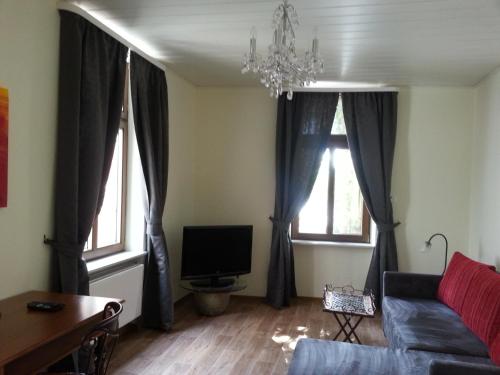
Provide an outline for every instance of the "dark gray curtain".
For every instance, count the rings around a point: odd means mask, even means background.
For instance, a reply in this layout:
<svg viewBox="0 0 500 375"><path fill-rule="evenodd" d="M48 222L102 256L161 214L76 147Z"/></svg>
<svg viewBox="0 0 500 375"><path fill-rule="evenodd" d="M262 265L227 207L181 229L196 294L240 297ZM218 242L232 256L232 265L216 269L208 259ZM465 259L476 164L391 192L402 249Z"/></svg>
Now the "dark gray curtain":
<svg viewBox="0 0 500 375"><path fill-rule="evenodd" d="M65 11L60 11L60 45L57 153L55 199L55 228L54 239L49 241L54 250L52 273L52 286L55 291L77 294L88 294L89 288L87 268L82 256L84 245L89 235L94 219L98 213L103 200L105 185L109 171L119 126L125 80L127 47L123 45L78 15Z"/></svg>
<svg viewBox="0 0 500 375"><path fill-rule="evenodd" d="M326 150L332 127L338 100L338 93L314 93L300 92L295 94L290 102L285 95L280 96L278 104L276 139L276 186L274 215L270 218L273 224L266 299L268 303L277 308L288 306L291 298L296 296L293 249L289 233L289 226L309 197L315 181L324 151Z"/></svg>
<svg viewBox="0 0 500 375"><path fill-rule="evenodd" d="M147 226L146 237L148 253L144 278L142 312L143 324L148 327L169 330L173 322L173 308L168 251L162 223L162 217L165 205L167 190L168 166L168 107L167 86L165 72L132 51L130 64L132 105L138 146L148 194L148 205L145 215Z"/></svg>
<svg viewBox="0 0 500 375"><path fill-rule="evenodd" d="M380 304L383 278L384 271L398 271L398 265L397 252L394 229L400 223L394 223L391 199L391 181L397 122L397 92L365 92L363 93L342 93L342 102L349 146L353 161L356 174L362 194L368 209L377 226L378 235L369 269L365 287L372 290L375 295L377 304Z"/></svg>

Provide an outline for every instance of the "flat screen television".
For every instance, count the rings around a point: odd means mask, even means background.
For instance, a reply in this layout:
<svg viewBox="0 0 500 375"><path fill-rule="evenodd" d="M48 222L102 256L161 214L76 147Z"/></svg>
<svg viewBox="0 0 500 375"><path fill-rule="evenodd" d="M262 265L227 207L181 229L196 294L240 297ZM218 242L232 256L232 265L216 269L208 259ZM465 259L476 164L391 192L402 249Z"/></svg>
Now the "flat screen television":
<svg viewBox="0 0 500 375"><path fill-rule="evenodd" d="M200 279L211 280L209 285L216 286L222 286L220 278L226 276L233 276L250 273L251 265L253 226L249 225L230 225L225 226L186 226L183 230L182 257L181 280L191 280Z"/></svg>

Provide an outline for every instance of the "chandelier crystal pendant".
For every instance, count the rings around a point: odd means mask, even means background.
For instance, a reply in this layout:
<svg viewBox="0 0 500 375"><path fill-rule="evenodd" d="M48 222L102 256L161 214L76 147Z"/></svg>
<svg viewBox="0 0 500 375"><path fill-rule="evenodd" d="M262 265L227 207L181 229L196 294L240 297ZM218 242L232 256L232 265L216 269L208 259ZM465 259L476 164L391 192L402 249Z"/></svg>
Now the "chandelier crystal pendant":
<svg viewBox="0 0 500 375"><path fill-rule="evenodd" d="M299 25L297 13L288 0L284 0L275 11L273 17L273 27L274 31L273 40L268 49L268 56L263 59L256 53L256 43L255 28L251 29L250 46L249 53L245 54L242 61L242 73L252 72L260 75L261 83L270 89L270 96L277 98L285 91L287 91L287 99L292 100L294 90L308 85L312 82L316 82L316 76L324 71L324 63L319 53L319 44L318 37L314 37L311 50L306 52L303 59L298 58L295 51L295 30Z"/></svg>

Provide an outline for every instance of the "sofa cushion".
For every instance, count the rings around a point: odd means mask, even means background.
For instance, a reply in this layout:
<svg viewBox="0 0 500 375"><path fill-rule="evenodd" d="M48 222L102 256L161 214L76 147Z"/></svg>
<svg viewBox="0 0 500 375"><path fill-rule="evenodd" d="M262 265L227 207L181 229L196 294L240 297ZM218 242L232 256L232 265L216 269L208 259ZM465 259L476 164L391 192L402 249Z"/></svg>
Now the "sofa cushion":
<svg viewBox="0 0 500 375"><path fill-rule="evenodd" d="M488 358L460 356L448 354L419 351L412 351L392 350L388 348L368 346L324 340L306 339L300 339L297 345L289 369L288 375L302 375L306 374L323 375L367 375L428 375L430 366L433 361L450 361L457 363L475 364L479 368L486 370L491 369L494 374L496 369Z"/></svg>
<svg viewBox="0 0 500 375"><path fill-rule="evenodd" d="M491 346L490 347L490 357L493 363L500 366L500 332L496 337Z"/></svg>
<svg viewBox="0 0 500 375"><path fill-rule="evenodd" d="M465 256L459 252L455 252L452 257L444 275L439 285L437 295L437 299L444 303L460 315L462 312L465 296L475 275L482 270L489 268L495 270L495 266L489 266L485 264L477 262Z"/></svg>
<svg viewBox="0 0 500 375"><path fill-rule="evenodd" d="M437 300L385 297L382 306L383 314L384 332L392 349L420 350L472 356L488 357L488 348L477 336L466 327L458 314Z"/></svg>
<svg viewBox="0 0 500 375"><path fill-rule="evenodd" d="M490 346L500 331L500 275L489 269L486 269L476 274L472 280L468 291L465 297L464 306L462 312L462 318L466 326L470 328L474 333L480 337L483 342Z"/></svg>

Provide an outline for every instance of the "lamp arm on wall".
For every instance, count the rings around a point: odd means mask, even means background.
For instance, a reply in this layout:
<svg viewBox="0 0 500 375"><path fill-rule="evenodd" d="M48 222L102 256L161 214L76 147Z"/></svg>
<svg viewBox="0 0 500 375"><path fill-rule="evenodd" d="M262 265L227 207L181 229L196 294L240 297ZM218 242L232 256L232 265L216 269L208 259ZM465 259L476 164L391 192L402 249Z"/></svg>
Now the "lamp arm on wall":
<svg viewBox="0 0 500 375"><path fill-rule="evenodd" d="M439 236L443 238L445 242L445 262L443 271L443 275L445 271L447 266L448 246L448 241L445 235L441 233L436 233L432 235L431 235L429 239L426 242L426 246L430 247L431 246L431 242L434 237Z"/></svg>

